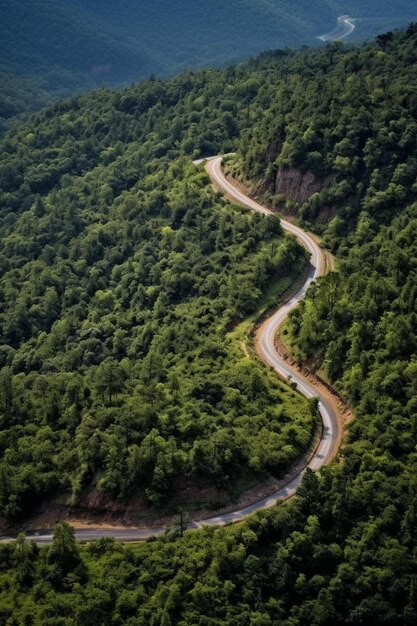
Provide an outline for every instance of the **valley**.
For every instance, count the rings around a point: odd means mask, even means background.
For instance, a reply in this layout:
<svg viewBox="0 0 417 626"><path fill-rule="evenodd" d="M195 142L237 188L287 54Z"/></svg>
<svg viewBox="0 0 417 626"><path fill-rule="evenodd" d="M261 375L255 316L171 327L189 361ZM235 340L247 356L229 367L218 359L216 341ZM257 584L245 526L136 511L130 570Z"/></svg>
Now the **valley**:
<svg viewBox="0 0 417 626"><path fill-rule="evenodd" d="M116 4L111 0L64 0L58 4L52 0L13 0L0 0L0 10L3 18L0 24L0 70L4 87L0 96L0 130L8 128L14 119L23 119L31 112L62 98L104 86L119 87L153 76L165 78L185 70L206 67L225 67L269 49L288 49L303 45L314 47L325 41L343 39L361 41L385 31L403 27L417 19L417 8L412 0L389 1L323 0L318 4L302 0L291 2L287 0L234 0L226 4L218 0L211 0L201 6L189 0L179 3L174 0L143 1L122 0ZM337 19L342 25L334 31Z"/></svg>
<svg viewBox="0 0 417 626"><path fill-rule="evenodd" d="M119 510L131 503L137 518L119 530L85 522L77 531L58 518L52 533L0 542L0 621L6 625L57 626L352 626L414 626L416 613L417 505L416 469L417 399L417 24L378 33L375 40L356 46L338 41L297 51L278 49L221 69L187 70L164 81L154 76L118 91L105 88L54 103L7 131L0 140L0 503L2 529L23 529L42 506L93 512L94 503L109 502ZM284 479L316 443L319 406L326 420L325 388L352 408L340 450L337 430L325 430L314 470L302 467L294 474L295 485L281 485L291 498L257 504L239 524L227 523L245 514L238 498L272 476ZM338 15L361 16L351 40L384 3L351 1L341 12L333 2L332 23L315 33L330 32ZM144 541L137 529L144 508L172 521ZM227 153L225 181L217 158L207 163L216 185L197 161ZM407 2L398 2L392 20L405 16ZM286 229L307 241L315 269L309 268L309 252ZM211 522L198 528L197 510ZM292 376L284 384L273 369ZM254 338L250 328L264 316ZM288 311L278 339L273 335ZM314 397L306 398L296 388L309 390ZM327 251L325 266L317 242ZM254 357L257 346L266 363Z"/></svg>

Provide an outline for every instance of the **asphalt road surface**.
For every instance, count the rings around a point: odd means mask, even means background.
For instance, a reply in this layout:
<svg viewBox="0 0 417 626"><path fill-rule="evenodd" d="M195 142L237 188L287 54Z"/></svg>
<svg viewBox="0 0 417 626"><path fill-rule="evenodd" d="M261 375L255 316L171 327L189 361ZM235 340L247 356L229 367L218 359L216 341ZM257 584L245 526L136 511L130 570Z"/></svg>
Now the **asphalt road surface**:
<svg viewBox="0 0 417 626"><path fill-rule="evenodd" d="M205 526L219 526L243 520L254 512L273 507L278 501L287 499L294 495L301 482L306 466L316 471L331 460L337 450L340 439L340 429L337 415L320 391L295 369L285 362L276 352L274 342L277 330L289 313L304 297L311 282L326 272L326 262L324 253L313 237L294 224L281 219L283 229L295 236L311 255L310 262L311 266L309 274L304 284L291 299L279 308L263 325L259 335L258 350L262 359L282 377L296 384L298 390L307 398L317 397L319 401L318 407L323 423L321 438L314 454L307 465L302 461L287 475L283 486L273 494L250 505L232 512L216 516L197 522L190 522L187 528L197 528ZM105 528L87 528L74 531L76 538L81 541L89 541L104 537L112 537L121 542L141 541L164 533L167 528ZM222 191L235 203L263 214L272 214L271 210L262 206L247 196L226 179L222 171L222 157L214 157L206 160L206 169L216 187ZM50 544L54 535L52 530L33 530L26 533L28 537L35 539L38 544ZM4 535L0 540L9 542L13 537Z"/></svg>
<svg viewBox="0 0 417 626"><path fill-rule="evenodd" d="M337 27L332 31L323 35L317 38L324 42L335 41L344 39L353 33L356 27L355 22L356 20L347 15L338 17L337 22Z"/></svg>

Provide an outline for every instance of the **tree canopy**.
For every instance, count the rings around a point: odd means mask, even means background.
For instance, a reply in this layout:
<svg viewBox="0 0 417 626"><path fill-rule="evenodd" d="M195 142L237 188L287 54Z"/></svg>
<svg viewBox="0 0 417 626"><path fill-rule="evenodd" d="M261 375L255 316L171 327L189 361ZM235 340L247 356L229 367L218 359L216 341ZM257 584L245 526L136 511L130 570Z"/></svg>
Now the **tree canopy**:
<svg viewBox="0 0 417 626"><path fill-rule="evenodd" d="M362 624L413 626L416 620L416 421L416 244L415 131L417 26L355 49L333 45L302 53L275 52L222 72L187 73L168 82L150 81L119 94L104 91L58 105L33 117L27 126L5 137L1 149L2 203L2 368L0 384L2 412L0 494L10 516L42 494L62 490L63 468L75 499L93 475L102 489L129 490L128 476L145 478L148 499L164 498L176 467L183 462L197 475L220 476L249 461L253 468L276 469L275 444L289 434L293 445L305 445L312 418L299 398L288 393L252 360L246 360L229 338L231 329L260 304L279 257L289 261L282 274L301 269L305 258L291 240L282 239L278 224L228 207L210 189L203 173L190 167L190 157L240 148L232 169L267 198L319 231L338 258L338 269L313 285L304 304L292 314L283 336L297 359L315 368L349 399L355 414L339 461L315 474L307 471L296 499L233 527L182 532L177 523L170 534L137 546L118 545L107 538L77 549L67 528L59 529L53 547L40 549L23 538L0 546L0 616L5 623L64 624L323 626ZM321 184L306 200L284 202L276 188L277 174L290 171ZM53 576L64 561L68 566L60 579Z"/></svg>

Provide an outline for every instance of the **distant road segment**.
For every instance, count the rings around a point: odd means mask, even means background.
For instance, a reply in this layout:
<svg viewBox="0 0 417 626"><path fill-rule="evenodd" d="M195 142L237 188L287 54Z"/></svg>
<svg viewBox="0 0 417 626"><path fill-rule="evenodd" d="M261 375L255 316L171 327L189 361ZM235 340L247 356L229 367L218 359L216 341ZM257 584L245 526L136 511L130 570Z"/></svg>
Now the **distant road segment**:
<svg viewBox="0 0 417 626"><path fill-rule="evenodd" d="M355 22L355 18L352 18L348 15L344 15L337 18L337 27L329 33L322 35L318 37L321 41L326 42L335 41L344 39L353 33L356 27Z"/></svg>

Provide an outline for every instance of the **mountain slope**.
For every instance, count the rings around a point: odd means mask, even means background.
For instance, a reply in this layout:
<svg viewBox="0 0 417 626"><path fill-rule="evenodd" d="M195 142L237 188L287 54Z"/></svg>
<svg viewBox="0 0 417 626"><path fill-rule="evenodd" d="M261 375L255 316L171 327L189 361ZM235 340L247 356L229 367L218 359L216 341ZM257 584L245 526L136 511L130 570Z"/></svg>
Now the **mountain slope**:
<svg viewBox="0 0 417 626"><path fill-rule="evenodd" d="M221 63L243 55L252 54L266 49L315 43L323 30L335 26L337 16L348 13L355 18L363 18L357 25L357 38L377 34L379 28L399 26L417 18L417 10L412 0L402 0L395 4L389 0L383 0L377 3L373 0L358 1L322 0L319 4L301 0L292 3L288 0L232 0L226 4L220 0L210 0L201 6L189 0L180 3L175 0L160 0L156 3L145 3L132 0L123 0L116 4L111 0L88 0L81 5L92 13L118 25L133 36L137 34L152 47L153 38L157 33L160 50L170 53L170 57L174 62L178 59L186 63ZM186 53L188 45L192 47L194 59L180 58L182 50Z"/></svg>
<svg viewBox="0 0 417 626"><path fill-rule="evenodd" d="M197 4L191 0L179 3L174 0L160 0L156 3L142 3L126 0L116 4L110 0L103 2L89 1L82 6L103 18L117 24L132 35L136 32L140 35L141 39L151 46L153 38L157 37L159 49L165 58L169 58L177 70L182 65L221 64L272 47L294 46L303 43L313 43L315 35L321 28L332 25L335 13L325 3L320 7L306 3L302 0L292 3L282 0L275 2L268 0L258 0L252 3L245 0L233 0L226 4L220 0L211 0L203 4Z"/></svg>
<svg viewBox="0 0 417 626"><path fill-rule="evenodd" d="M97 15L90 14L81 8L68 3L58 3L53 0L33 0L29 4L23 0L16 0L11 4L5 0L1 0L0 9L2 16L0 53L2 67L16 73L27 75L40 74L45 78L50 88L64 87L72 80L75 86L92 86L101 80L104 73L106 80L121 83L133 76L135 71L140 78L152 71L160 71L161 67L140 46Z"/></svg>
<svg viewBox="0 0 417 626"><path fill-rule="evenodd" d="M386 0L342 3L337 0L324 0L319 3L283 0L235 0L225 3L220 0L197 3L191 1L161 0L157 2L130 0L113 1L82 0L34 0L28 3L24 0L0 0L2 19L0 26L0 69L30 78L36 77L42 80L42 88L61 96L102 84L118 85L142 79L153 73L163 77L190 66L223 65L266 49L318 44L318 36L333 29L338 15L348 12L355 18L360 18L352 37L361 38L417 19L417 9L411 0L404 0L395 4Z"/></svg>
<svg viewBox="0 0 417 626"><path fill-rule="evenodd" d="M236 626L416 626L417 495L417 338L417 91L417 26L359 48L349 49L335 45L301 54L264 54L260 58L224 71L189 72L168 82L150 81L116 94L104 90L45 110L1 142L3 267L8 275L1 292L2 331L14 342L0 347L5 366L1 379L2 454L0 496L10 507L56 486L57 468L70 467L75 498L94 469L106 488L124 488L130 475L151 482L151 496L166 485L172 467L185 460L173 443L200 441L191 459L197 469L222 473L239 452L229 402L242 410L238 425L258 443L253 460L283 460L275 455L276 427L296 436L286 410L278 418L279 403L238 347L241 361L225 371L227 343L224 336L234 311L250 308L270 259L294 265L287 250L278 254L279 234L265 231L266 223L225 207L190 162L198 155L241 149L235 168L261 193L321 231L339 259L338 271L319 281L286 330L296 356L321 369L350 400L355 412L340 460L318 474L308 473L295 500L231 528L184 532L184 514L170 534L142 545L121 546L107 538L78 548L68 527L58 527L53 547L41 550L23 539L0 546L0 607L4 623L166 626L189 624ZM306 175L302 202L274 193L279 167L294 178ZM105 361L97 376L95 359L111 356L121 362ZM212 323L215 309L222 311L222 327ZM138 444L145 431L155 427L160 431ZM238 284L224 279L229 271L238 272ZM72 310L65 324L53 317ZM320 190L304 194L317 179ZM326 215L320 214L320 205L329 202ZM131 393L133 402L118 404ZM181 375L171 379L172 365Z"/></svg>
<svg viewBox="0 0 417 626"><path fill-rule="evenodd" d="M167 82L151 80L119 93L102 90L62 103L33 116L27 124L2 138L0 161L0 366L0 452L0 510L10 521L34 512L35 503L58 498L65 514L71 506L88 513L125 509L133 499L133 519L153 513L154 506L175 508L180 503L199 508L198 502L230 502L244 486L282 472L308 448L315 428L314 405L288 390L255 359L248 358L230 330L261 307L271 280L277 298L306 266L306 254L293 240L283 239L278 221L238 210L229 213L191 162L192 153L232 149L238 129L245 119L244 76L231 88L227 72L210 71L182 75Z"/></svg>

